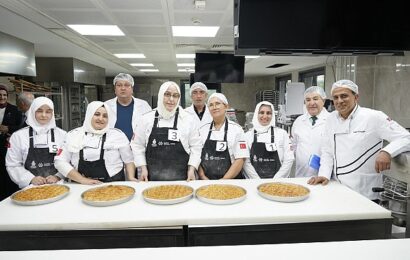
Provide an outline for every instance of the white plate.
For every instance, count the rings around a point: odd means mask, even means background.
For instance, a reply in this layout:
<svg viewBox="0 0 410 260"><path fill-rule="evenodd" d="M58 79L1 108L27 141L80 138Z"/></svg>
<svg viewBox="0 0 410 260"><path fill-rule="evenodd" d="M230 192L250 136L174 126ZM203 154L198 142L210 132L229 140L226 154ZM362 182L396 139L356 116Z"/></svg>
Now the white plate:
<svg viewBox="0 0 410 260"><path fill-rule="evenodd" d="M68 195L70 191L70 189L68 186L59 184L51 184L49 185L43 185L46 186L64 186L67 190L68 191L64 193L55 197L53 197L48 199L29 201L24 201L16 200L14 199L15 195L21 192L31 189L40 187L42 186L37 186L27 189L18 191L11 195L10 199L16 204L24 206L31 206L47 204L57 201L62 199Z"/></svg>
<svg viewBox="0 0 410 260"><path fill-rule="evenodd" d="M268 184L270 183L265 183L258 185L257 189L260 196L269 200L271 200L281 202L296 202L304 200L308 198L310 194L310 190L306 187L302 185L294 184L290 183L278 182L271 182L273 183L284 184L289 185L302 187L308 190L308 192L307 194L302 196L298 196L288 197L271 195L263 192L261 192L259 188L264 185Z"/></svg>
<svg viewBox="0 0 410 260"><path fill-rule="evenodd" d="M86 192L101 188L105 187L105 186L93 188L89 189L85 191L81 194L82 201L86 204L93 206L99 207L103 207L116 205L127 202L133 198L135 194L135 189L132 187L125 185L117 185L120 186L124 186L132 189L133 191L134 192L130 195L123 198L118 199L114 200L102 201L92 201L84 199L84 195ZM113 186L115 185L111 184L109 185L113 185Z"/></svg>
<svg viewBox="0 0 410 260"><path fill-rule="evenodd" d="M246 197L247 191L243 188L239 186L235 185L225 184L212 184L210 185L206 185L201 187L197 189L195 195L198 199L199 200L206 203L218 205L224 205L235 204L240 202L246 199ZM243 196L231 199L222 200L218 199L212 199L208 198L198 195L198 191L202 188L205 188L213 185L229 186L241 189L243 192L244 190L244 194Z"/></svg>
<svg viewBox="0 0 410 260"><path fill-rule="evenodd" d="M147 190L160 187L161 186L168 186L166 185L162 185L158 186L152 187L145 189L142 193L142 195L145 201L146 201L153 204L164 205L169 205L181 203L186 201L190 200L193 196L194 189L192 187L185 185L177 185L179 186L183 186L188 188L191 189L191 193L188 195L183 197L172 199L155 199L146 197L144 194Z"/></svg>

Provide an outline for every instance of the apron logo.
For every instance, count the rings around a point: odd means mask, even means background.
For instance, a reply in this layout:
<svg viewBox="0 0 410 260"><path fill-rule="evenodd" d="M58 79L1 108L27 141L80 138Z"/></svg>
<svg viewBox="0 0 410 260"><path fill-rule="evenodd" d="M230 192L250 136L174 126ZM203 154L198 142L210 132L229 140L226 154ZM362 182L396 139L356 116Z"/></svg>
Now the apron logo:
<svg viewBox="0 0 410 260"><path fill-rule="evenodd" d="M209 156L207 152L205 155L205 160L209 160Z"/></svg>
<svg viewBox="0 0 410 260"><path fill-rule="evenodd" d="M156 139L153 139L152 143L152 147L157 147L157 144Z"/></svg>
<svg viewBox="0 0 410 260"><path fill-rule="evenodd" d="M263 161L263 158L259 158L258 161L261 162Z"/></svg>
<svg viewBox="0 0 410 260"><path fill-rule="evenodd" d="M31 164L30 168L33 169L37 168L35 161L32 161Z"/></svg>
<svg viewBox="0 0 410 260"><path fill-rule="evenodd" d="M246 149L246 144L244 143L240 143L240 149Z"/></svg>
<svg viewBox="0 0 410 260"><path fill-rule="evenodd" d="M258 159L256 155L253 156L253 161L256 162L257 162L257 158Z"/></svg>
<svg viewBox="0 0 410 260"><path fill-rule="evenodd" d="M43 167L43 163L40 162L38 165L39 168Z"/></svg>
<svg viewBox="0 0 410 260"><path fill-rule="evenodd" d="M159 144L157 145L162 146L163 144L163 142L161 141L157 143Z"/></svg>

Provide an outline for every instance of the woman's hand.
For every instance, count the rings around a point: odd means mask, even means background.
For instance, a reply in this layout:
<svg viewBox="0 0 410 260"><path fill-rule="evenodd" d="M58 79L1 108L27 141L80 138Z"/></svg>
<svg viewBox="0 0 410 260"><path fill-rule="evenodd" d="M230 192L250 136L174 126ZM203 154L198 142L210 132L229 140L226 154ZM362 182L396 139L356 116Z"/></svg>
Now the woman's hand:
<svg viewBox="0 0 410 260"><path fill-rule="evenodd" d="M59 177L54 175L49 175L51 176L47 176L45 179L48 184L52 184L57 182L61 180L60 179Z"/></svg>
<svg viewBox="0 0 410 260"><path fill-rule="evenodd" d="M102 184L102 182L98 180L88 178L84 178L80 183L82 184L89 185L93 185Z"/></svg>
<svg viewBox="0 0 410 260"><path fill-rule="evenodd" d="M195 174L195 168L192 166L188 166L187 177L187 181L195 180L196 179Z"/></svg>
<svg viewBox="0 0 410 260"><path fill-rule="evenodd" d="M141 174L139 180L144 181L148 181L148 171L146 165L142 165L144 166L141 166Z"/></svg>
<svg viewBox="0 0 410 260"><path fill-rule="evenodd" d="M41 176L37 176L35 177L31 180L31 184L36 185L43 185L47 183L46 178L45 178Z"/></svg>

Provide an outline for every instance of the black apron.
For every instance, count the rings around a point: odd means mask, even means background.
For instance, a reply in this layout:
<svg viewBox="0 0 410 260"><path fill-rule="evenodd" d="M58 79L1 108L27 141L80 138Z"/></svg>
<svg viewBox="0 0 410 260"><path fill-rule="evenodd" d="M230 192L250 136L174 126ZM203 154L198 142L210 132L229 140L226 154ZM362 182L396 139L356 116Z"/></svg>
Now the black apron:
<svg viewBox="0 0 410 260"><path fill-rule="evenodd" d="M45 148L34 148L33 135L33 131L32 127L29 127L29 142L30 144L27 157L24 164L25 169L31 172L35 176L40 176L45 177L56 174L58 172L54 166L54 158L55 154L50 152L49 147ZM55 141L54 133L54 129L51 129L51 142L54 143Z"/></svg>
<svg viewBox="0 0 410 260"><path fill-rule="evenodd" d="M228 147L227 142L228 122L226 118L225 120L224 137L223 141L225 142L227 146L224 151L217 151L217 140L210 140L211 133L214 123L212 120L207 138L204 145L202 149L201 158L201 166L203 169L206 176L207 177L212 180L220 179L224 176L231 166L231 159ZM240 172L235 179L244 179L242 172Z"/></svg>
<svg viewBox="0 0 410 260"><path fill-rule="evenodd" d="M85 161L83 155L83 150L84 148L79 151L79 155L78 172L86 177L104 182L121 181L126 181L123 167L120 172L115 175L110 177L108 172L105 166L104 155L104 149L103 149L106 138L106 134L104 134L102 138L101 148L100 153L100 158L95 161Z"/></svg>
<svg viewBox="0 0 410 260"><path fill-rule="evenodd" d="M167 181L186 180L187 178L189 155L185 150L180 141L173 141L168 139L168 131L171 129L177 130L177 126L179 111L179 107L175 114L174 124L172 128L164 127L158 127L158 116L159 118L158 110L155 114L155 118L151 133L148 142L146 150L146 154L148 174L148 179L151 181Z"/></svg>
<svg viewBox="0 0 410 260"><path fill-rule="evenodd" d="M266 147L264 143L257 142L257 133L254 129L254 139L250 153L250 157L251 163L260 177L261 178L273 178L280 168L281 164L278 153L277 149L274 151L267 151ZM274 144L274 129L275 128L271 127L271 143Z"/></svg>

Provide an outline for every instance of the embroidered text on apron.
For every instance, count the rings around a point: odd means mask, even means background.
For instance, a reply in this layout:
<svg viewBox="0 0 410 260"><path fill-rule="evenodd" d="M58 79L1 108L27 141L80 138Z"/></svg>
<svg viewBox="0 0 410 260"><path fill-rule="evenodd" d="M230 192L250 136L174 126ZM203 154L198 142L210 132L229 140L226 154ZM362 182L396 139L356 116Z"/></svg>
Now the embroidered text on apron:
<svg viewBox="0 0 410 260"><path fill-rule="evenodd" d="M254 129L254 139L250 153L250 157L251 163L260 177L261 178L273 178L276 173L280 169L281 165L277 149L273 149L271 146L271 151L268 151L266 145L274 145L274 129L275 128L271 127L271 144L268 144L257 142L257 133Z"/></svg>
<svg viewBox="0 0 410 260"><path fill-rule="evenodd" d="M179 107L175 114L174 124L172 128L164 127L158 127L158 116L159 118L158 110L155 114L155 118L151 133L147 144L146 155L148 174L148 179L151 181L163 181L186 180L187 176L189 156L179 140L175 141L169 139L169 130L178 130L177 126L179 111Z"/></svg>
<svg viewBox="0 0 410 260"><path fill-rule="evenodd" d="M221 151L217 151L217 140L210 140L211 132L212 134L212 129L214 122L211 123L208 135L202 150L201 157L201 165L204 170L206 176L210 179L221 179L229 169L231 166L231 160L229 150L227 146L227 140L228 122L225 118L224 138L223 140L226 144L225 150ZM243 175L241 171L236 177L236 179L243 179Z"/></svg>
<svg viewBox="0 0 410 260"><path fill-rule="evenodd" d="M104 155L104 149L103 149L106 138L106 134L102 135L102 140L100 154L100 158L95 161L85 161L83 155L83 149L81 149L79 153L80 153L78 167L78 172L88 178L99 180L103 182L122 181L126 181L123 167L120 172L115 175L110 177L108 172L105 166Z"/></svg>
<svg viewBox="0 0 410 260"><path fill-rule="evenodd" d="M50 152L49 147L45 148L34 148L34 142L33 131L32 127L29 127L29 140L30 144L28 154L24 166L26 170L30 171L33 175L45 177L56 174L58 172L54 166L54 158L55 154ZM54 143L55 141L54 133L54 129L51 129L51 142Z"/></svg>

